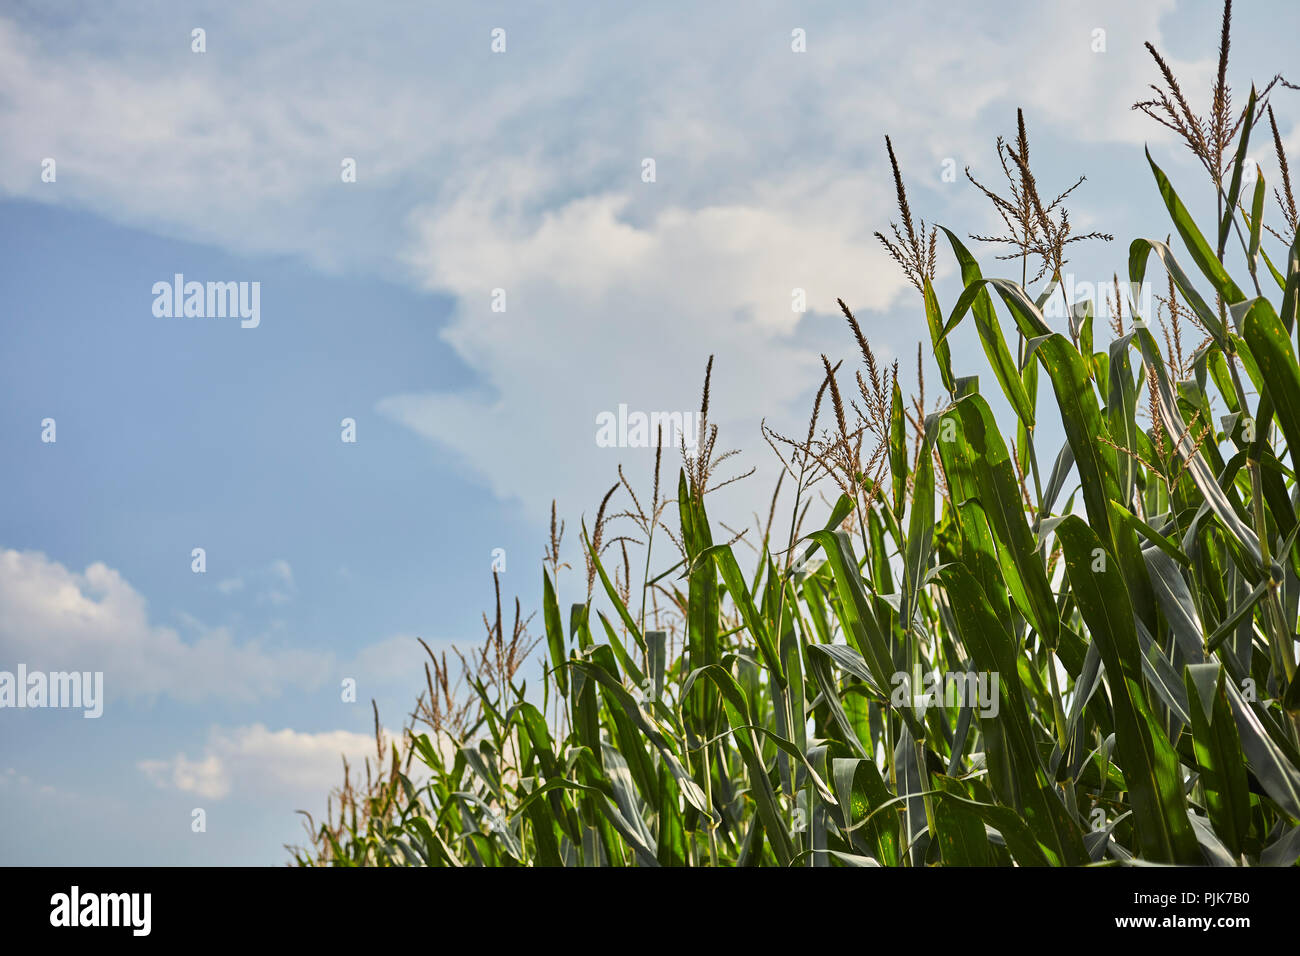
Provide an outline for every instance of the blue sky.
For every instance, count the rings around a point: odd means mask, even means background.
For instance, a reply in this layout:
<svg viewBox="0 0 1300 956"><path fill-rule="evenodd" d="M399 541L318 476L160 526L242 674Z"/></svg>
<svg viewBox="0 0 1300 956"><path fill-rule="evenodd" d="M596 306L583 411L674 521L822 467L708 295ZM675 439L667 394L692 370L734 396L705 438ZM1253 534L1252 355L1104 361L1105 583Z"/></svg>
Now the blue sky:
<svg viewBox="0 0 1300 956"><path fill-rule="evenodd" d="M647 451L596 447L595 415L611 409L692 410L708 354L717 353L712 421L760 472L714 508L737 519L765 506L772 473L759 418L794 432L805 419L821 355L853 357L833 300L846 298L885 357L900 356L905 387L925 328L914 293L871 237L896 216L882 137L892 135L916 213L965 234L998 230L991 209L963 179L943 181L945 159L996 183L994 141L1025 107L1035 166L1047 190L1088 174L1070 209L1077 230L1115 233L1115 243L1074 246L1077 281L1102 282L1125 267L1129 240L1170 231L1141 152L1147 143L1195 210L1210 198L1186 150L1129 107L1156 77L1141 41L1155 41L1203 106L1217 53L1217 4L1166 3L664 4L629 10L573 4L384 5L252 4L7 5L0 17L0 442L0 668L104 670L107 704L98 721L67 710L0 710L0 863L279 863L300 832L294 809L320 811L342 754L370 753L371 697L395 729L423 683L416 634L438 647L477 642L492 594L491 549L507 550L503 588L536 609L550 499L570 524L565 559L580 568L575 529L624 465L644 476ZM1297 15L1283 2L1239 5L1233 45L1237 98L1287 65ZM260 282L262 322L153 316L151 286L178 273L195 280ZM1300 145L1295 94L1279 94L1276 109L1290 151ZM959 336L953 347L958 372L984 367L974 339ZM952 260L941 248L939 296L946 309L956 300ZM1019 272L972 243L991 275ZM359 703L339 700L343 678L358 679ZM207 832L190 832L192 808L207 810ZM791 313L794 287L807 289L808 312ZM57 421L57 442L39 440L45 417ZM345 417L357 420L357 442L339 439ZM191 572L194 547L206 549L207 572ZM343 159L357 160L357 182L341 181ZM206 53L191 51L193 28L206 30ZM791 51L793 29L806 31L807 53ZM506 30L506 52L490 50L495 27ZM56 160L57 180L42 182L43 159ZM582 583L570 573L564 594L580 600ZM506 290L506 312L492 311L493 289ZM1271 149L1254 157L1272 183ZM644 158L655 159L655 182L642 181Z"/></svg>

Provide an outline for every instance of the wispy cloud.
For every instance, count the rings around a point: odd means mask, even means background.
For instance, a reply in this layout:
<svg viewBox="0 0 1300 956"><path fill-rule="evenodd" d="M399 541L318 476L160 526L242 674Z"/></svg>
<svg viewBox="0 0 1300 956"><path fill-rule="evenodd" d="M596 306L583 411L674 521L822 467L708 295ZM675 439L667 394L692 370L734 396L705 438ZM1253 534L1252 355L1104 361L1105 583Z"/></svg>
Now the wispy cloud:
<svg viewBox="0 0 1300 956"><path fill-rule="evenodd" d="M186 614L184 620L197 636L185 640L177 630L152 622L146 599L119 572L97 561L78 574L37 551L0 550L0 659L24 663L33 669L103 671L105 692L108 699L149 699L163 697L189 703L216 700L249 702L275 698L289 690L312 692L347 676L363 682L366 695L395 685L419 684L421 651L414 639L391 637L366 646L346 658L327 652L280 646L268 647L256 640L238 640L228 629L208 626ZM282 586L292 587L293 577L288 561L274 563L268 575Z"/></svg>
<svg viewBox="0 0 1300 956"><path fill-rule="evenodd" d="M343 758L359 768L368 756L373 762L376 752L375 736L341 730L311 733L285 728L273 731L260 724L234 728L213 728L201 755L192 759L183 752L164 759L149 758L137 762L138 769L156 786L217 800L233 795L243 798L296 796L315 805L330 788L341 781ZM394 740L387 729L383 733L386 752Z"/></svg>
<svg viewBox="0 0 1300 956"><path fill-rule="evenodd" d="M989 13L954 6L939 25L923 7L818 9L768 4L672 11L621 8L571 21L563 11L510 11L507 53L491 54L486 21L476 14L405 10L400 27L292 5L273 24L243 8L225 8L208 22L209 53L199 54L128 9L100 21L94 41L53 43L38 23L0 20L0 82L14 93L0 109L0 138L36 144L66 168L56 189L41 183L33 156L0 155L0 186L12 194L89 206L116 218L247 252L291 252L323 268L365 268L455 297L457 305L442 337L478 378L472 391L412 390L376 398L376 409L450 451L500 497L518 499L538 518L554 496L586 503L615 464L594 447L594 416L623 402L649 410L691 407L705 356L720 351L717 422L744 419L752 442L758 417L798 418L790 404L814 386L818 331L834 327L836 296L867 318L889 314L904 286L869 236L890 216L891 192L880 142L887 129L898 143L919 203L941 220L958 208L960 185L941 182L941 165L992 163L991 142L1023 105L1033 127L1080 141L1135 144L1160 134L1129 109L1149 72L1141 41L1161 39L1160 20L1175 4L1115 2L1086 6L1013 4ZM919 319L873 326L882 353L909 354L925 331ZM358 159L358 183L340 182L342 158ZM1178 66L1185 77L1209 70L1209 59ZM793 28L806 31L807 53L790 49ZM421 37L445 37L434 64ZM792 311L794 289L806 290L808 313ZM506 313L489 309L496 288L508 296ZM643 159L656 161L656 182L642 182ZM365 55L366 39L383 44L384 56Z"/></svg>

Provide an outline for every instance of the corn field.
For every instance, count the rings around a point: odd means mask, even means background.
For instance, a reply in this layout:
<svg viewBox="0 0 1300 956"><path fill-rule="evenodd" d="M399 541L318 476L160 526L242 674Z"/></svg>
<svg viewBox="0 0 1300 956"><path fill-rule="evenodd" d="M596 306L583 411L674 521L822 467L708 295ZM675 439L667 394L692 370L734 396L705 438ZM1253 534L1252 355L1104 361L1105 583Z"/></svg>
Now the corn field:
<svg viewBox="0 0 1300 956"><path fill-rule="evenodd" d="M698 442L676 469L661 456L644 488L622 475L580 534L586 569L570 569L559 560L564 527L555 521L540 583L540 623L495 607L483 646L452 662L429 651L425 688L401 741L382 735L363 775L349 767L324 820L307 819L308 846L291 849L296 864L356 866L1075 866L1095 864L1294 865L1300 857L1300 682L1296 678L1300 575L1300 361L1300 222L1270 100L1292 87L1279 76L1235 109L1226 82L1230 8L1208 114L1197 116L1165 60L1151 47L1160 82L1139 109L1172 131L1196 155L1204 180L1175 184L1147 152L1148 169L1169 218L1132 242L1110 306L1064 300L1067 327L1058 331L1044 318L1074 243L1113 237L1072 234L1064 199L1040 196L1023 115L1012 138L997 141L1005 194L972 179L1006 224L1005 236L967 236L914 219L892 141L887 141L900 217L879 239L914 287L940 394L904 396L897 364L880 362L850 304L841 302L852 360L825 363L806 433L791 437L761 426L781 471L767 520L739 534L709 520L708 494L738 477L709 420L709 358ZM963 323L974 323L985 361L963 378L949 337ZM933 288L939 256L950 256L961 277L962 292L946 309ZM586 570L587 601L560 608L557 578ZM1213 187L1217 216L1197 224L1179 196ZM1247 159L1251 150L1276 150L1281 181L1268 184ZM986 278L1003 270L977 258L984 242L1020 279ZM1139 314L1135 289L1156 286L1155 314ZM519 676L535 653L544 659L541 686Z"/></svg>

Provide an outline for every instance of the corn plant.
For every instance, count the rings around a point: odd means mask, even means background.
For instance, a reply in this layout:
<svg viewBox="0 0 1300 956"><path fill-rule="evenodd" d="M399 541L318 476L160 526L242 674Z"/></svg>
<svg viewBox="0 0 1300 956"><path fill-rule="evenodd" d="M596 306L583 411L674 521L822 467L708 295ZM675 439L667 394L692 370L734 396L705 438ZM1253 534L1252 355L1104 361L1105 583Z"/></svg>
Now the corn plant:
<svg viewBox="0 0 1300 956"><path fill-rule="evenodd" d="M1067 302L1067 330L1054 330L1043 316L1074 242L1112 237L1072 234L1063 194L1049 202L1040 196L1023 115L1012 140L997 143L1008 195L974 181L1008 225L1005 236L968 237L997 245L1021 279L988 278L958 234L914 220L892 143L887 141L901 219L879 238L916 289L943 391L931 407L918 369L919 394L904 400L896 365L881 364L849 305L840 303L858 354L851 369L826 359L806 434L793 438L761 426L781 469L767 520L739 535L710 521L707 494L727 482L705 374L700 441L684 458L673 494L660 485L663 460L639 492L621 472L591 527L581 528L588 598L563 612L557 596L563 526L554 521L540 588L544 681L531 689L518 675L534 640L516 602L513 629L505 631L499 600L482 649L453 668L430 652L426 686L401 744L380 745L363 785L346 782L294 858L303 865L561 866L848 866L1169 864L1294 865L1300 857L1300 682L1295 678L1300 584L1300 365L1297 360L1300 224L1269 94L1289 84L1277 78L1236 112L1225 81L1231 5L1227 6L1210 113L1197 117L1165 60L1151 49L1163 82L1140 108L1179 134L1207 172L1218 215L1202 229L1149 152L1147 164L1181 245L1140 237L1128 247L1129 290L1142 286L1154 264L1163 274L1157 315L1100 311L1093 302ZM958 376L949 337L971 321L1009 415L998 419L977 378ZM1264 178L1246 169L1249 144L1266 114L1280 166L1274 216ZM945 311L933 283L939 252L954 256L963 290ZM1044 448L1037 438L1059 421L1062 446Z"/></svg>

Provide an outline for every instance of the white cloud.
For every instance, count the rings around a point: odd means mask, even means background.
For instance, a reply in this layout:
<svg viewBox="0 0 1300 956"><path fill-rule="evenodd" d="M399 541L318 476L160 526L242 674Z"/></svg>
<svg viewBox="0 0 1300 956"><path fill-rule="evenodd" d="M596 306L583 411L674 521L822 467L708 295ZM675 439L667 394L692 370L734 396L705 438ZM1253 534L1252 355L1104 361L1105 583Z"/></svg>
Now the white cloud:
<svg viewBox="0 0 1300 956"><path fill-rule="evenodd" d="M19 774L14 767L7 767L0 775L0 793L7 793L11 795L17 792L48 807L52 800L65 805L85 803L84 799L79 795L48 783L38 782L26 774Z"/></svg>
<svg viewBox="0 0 1300 956"><path fill-rule="evenodd" d="M743 420L750 441L761 415L779 415L817 379L818 355L794 340L801 316L792 310L793 289L806 289L810 308L833 315L838 294L863 309L882 308L906 286L869 236L834 210L884 202L886 194L859 179L807 195L773 187L762 201L692 210L670 206L640 227L619 217L629 204L627 197L602 196L577 199L529 226L515 218L495 219L492 195L468 194L450 208L416 214L421 241L412 259L430 288L451 289L461 303L443 337L485 378L483 395L419 393L388 397L378 408L421 434L455 449L499 496L521 496L536 518L544 513L555 490L575 488L575 475L590 476L581 492L584 503L608 483L617 462L637 459L635 452L595 447L596 416L624 404L645 411L688 411L696 407L707 355L718 352L712 419L724 425L724 442L738 440L726 422ZM491 289L507 290L507 312L490 311Z"/></svg>
<svg viewBox="0 0 1300 956"><path fill-rule="evenodd" d="M216 585L217 591L223 595L228 596L242 592L251 581L254 586L261 586L255 599L259 603L267 603L275 605L283 605L291 602L296 592L296 584L291 565L285 559L276 559L266 567L219 581Z"/></svg>
<svg viewBox="0 0 1300 956"><path fill-rule="evenodd" d="M294 578L292 569L288 561L281 559L277 559L271 563L269 570L273 576L285 585L290 588L294 587Z"/></svg>
<svg viewBox="0 0 1300 956"><path fill-rule="evenodd" d="M382 399L377 409L455 453L499 496L520 500L534 519L543 519L554 495L593 509L620 461L643 473L651 454L595 448L595 416L625 403L636 411L681 411L695 407L705 358L717 353L712 420L722 426L724 447L746 447L745 466L765 459L756 425L764 416L786 431L799 427L804 411L792 405L817 385L820 348L852 352L848 335L827 347L826 330L843 331L835 298L849 302L885 361L910 352L927 335L905 282L870 233L895 217L893 185L883 164L882 133L892 130L919 210L952 209L931 172L949 155L961 165L991 162L993 134L1014 125L1013 102L1025 102L1033 130L1041 122L1086 139L1133 142L1153 132L1128 110L1150 68L1136 36L1159 36L1158 19L1168 4L1136 10L1116 4L1103 12L1110 38L1106 55L1090 52L1094 14L1071 9L998 24L926 32L924 56L900 58L885 37L916 34L918 11L886 14L868 38L854 31L813 31L806 76L796 58L760 58L769 76L738 75L733 100L717 94L722 80L685 49L658 81L664 113L647 107L646 151L658 157L657 183L641 183L629 168L619 185L538 206L550 183L567 179L560 163L509 158L476 170L452 200L419 208L410 216L415 239L406 257L427 289L453 293L459 304L442 336L483 380L479 393L411 392ZM1052 37L1053 61L1069 68L1043 71L1041 56L1008 56L1008 50L1032 48L1032 37ZM769 486L732 491L746 512L765 505ZM806 290L809 310L801 322L790 306L794 288ZM507 291L508 312L492 313L489 298L497 287ZM1004 103L1005 113L991 130L986 108ZM760 120L763 109L790 122ZM780 155L777 167L753 157ZM911 317L893 318L901 302ZM735 45L755 39L743 30Z"/></svg>
<svg viewBox="0 0 1300 956"><path fill-rule="evenodd" d="M396 635L364 647L355 657L352 664L352 675L389 686L424 686L423 665L428 658L426 652L414 636ZM450 648L450 643L425 639L435 652Z"/></svg>
<svg viewBox="0 0 1300 956"><path fill-rule="evenodd" d="M264 648L255 641L237 642L225 628L208 629L192 642L184 642L174 629L150 622L146 600L117 571L97 561L78 574L38 552L0 551L0 647L4 654L35 667L104 671L107 696L153 697L159 695L190 701L213 697L244 701L276 695L288 686L315 687L329 675L331 657L312 651Z"/></svg>
<svg viewBox="0 0 1300 956"><path fill-rule="evenodd" d="M186 615L187 625L198 633L193 640L183 640L176 630L151 622L146 600L119 572L97 561L78 574L39 552L4 549L0 551L0 658L44 670L104 671L107 697L150 698L165 696L190 703L214 698L247 702L277 696L289 688L315 690L346 675L365 680L377 688L420 681L419 647L412 639L391 638L363 648L354 657L343 660L328 652L264 646L257 641L237 641L227 629L207 627ZM277 562L278 576L291 579L292 573L287 562Z"/></svg>
<svg viewBox="0 0 1300 956"><path fill-rule="evenodd" d="M231 783L220 758L213 755L198 761L191 761L182 753L169 760L141 760L137 766L156 786L173 788L185 792L191 792L206 798L220 799L229 793Z"/></svg>
<svg viewBox="0 0 1300 956"><path fill-rule="evenodd" d="M264 591L259 597L259 601L277 605L283 605L291 602L296 591L296 586L291 566L285 559L274 560L262 575L269 583Z"/></svg>
<svg viewBox="0 0 1300 956"><path fill-rule="evenodd" d="M1129 107L1156 75L1141 41L1163 42L1161 22L1177 5L1116 1L1090 4L949 5L940 21L923 5L812 10L775 4L670 8L617 7L581 16L556 8L511 13L508 54L492 56L483 19L469 12L404 11L400 23L291 3L272 22L250 8L228 7L210 17L206 55L129 7L113 7L57 43L30 21L0 20L0 138L30 147L0 155L0 188L10 194L87 206L117 219L250 253L294 253L321 267L369 269L456 297L457 306L443 336L481 382L474 392L414 391L376 398L379 410L448 449L502 497L517 498L538 518L554 496L587 504L619 458L594 448L594 415L623 403L649 411L693 407L706 355L719 352L715 421L746 424L722 439L755 448L759 416L787 426L801 418L790 404L816 386L818 359L840 295L860 313L883 353L907 355L927 333L899 277L870 236L893 216L893 196L881 139L892 132L918 209L933 221L975 208L969 187L938 181L943 159L991 173L994 135L1013 131L1015 106L1025 106L1033 142L1138 144L1167 134ZM1214 29L1192 63L1164 50L1190 89L1201 90L1212 66ZM793 287L808 289L811 327L795 324L789 301ZM38 161L45 154L60 159L58 187L39 183ZM344 187L337 174L342 156L358 158L360 182ZM793 25L807 30L808 53L789 51ZM493 288L507 289L509 312L488 310ZM657 159L658 182L638 178L644 156ZM1092 52L1095 29L1106 30L1106 53ZM1121 202L1091 196L1120 215ZM1049 181L1072 181L1072 164ZM1075 225L1092 227L1084 207Z"/></svg>
<svg viewBox="0 0 1300 956"><path fill-rule="evenodd" d="M207 799L220 800L234 793L241 797L294 796L317 804L330 788L342 782L342 758L354 768L360 768L367 757L374 764L377 746L373 735L340 730L311 733L287 728L273 731L260 724L236 728L212 728L202 756L192 759L182 752L170 758L140 760L136 766L157 786L194 794ZM391 753L392 734L383 730L385 754Z"/></svg>

